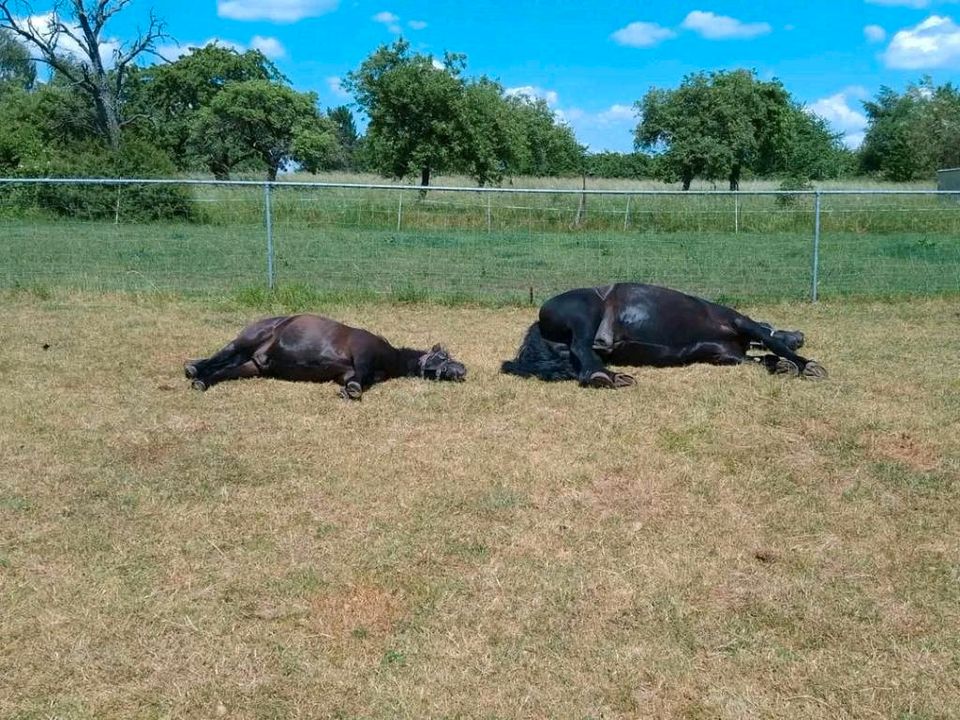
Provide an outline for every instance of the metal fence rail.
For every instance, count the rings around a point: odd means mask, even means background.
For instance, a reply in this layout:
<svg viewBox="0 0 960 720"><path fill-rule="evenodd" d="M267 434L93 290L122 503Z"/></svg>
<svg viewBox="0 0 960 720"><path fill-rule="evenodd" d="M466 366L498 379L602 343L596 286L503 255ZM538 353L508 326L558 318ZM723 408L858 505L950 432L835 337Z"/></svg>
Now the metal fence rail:
<svg viewBox="0 0 960 720"><path fill-rule="evenodd" d="M170 290L182 292L228 292L259 287L304 286L321 293L515 300L542 297L563 288L622 280L660 283L717 298L784 299L960 293L960 191L906 190L776 190L720 191L474 188L370 184L142 179L76 179L0 178L0 287L59 286L106 290Z"/></svg>

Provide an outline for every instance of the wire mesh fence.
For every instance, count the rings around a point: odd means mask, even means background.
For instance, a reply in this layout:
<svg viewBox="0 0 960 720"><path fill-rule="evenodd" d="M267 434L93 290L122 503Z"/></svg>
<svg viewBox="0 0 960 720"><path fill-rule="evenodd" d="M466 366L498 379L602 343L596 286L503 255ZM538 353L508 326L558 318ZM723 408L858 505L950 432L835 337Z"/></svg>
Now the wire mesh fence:
<svg viewBox="0 0 960 720"><path fill-rule="evenodd" d="M86 289L217 293L296 284L324 294L518 301L541 298L565 288L621 281L640 281L671 286L715 298L786 299L960 293L960 193L925 191L609 191L496 188L422 188L406 186L194 181L0 179L0 287L50 286Z"/></svg>

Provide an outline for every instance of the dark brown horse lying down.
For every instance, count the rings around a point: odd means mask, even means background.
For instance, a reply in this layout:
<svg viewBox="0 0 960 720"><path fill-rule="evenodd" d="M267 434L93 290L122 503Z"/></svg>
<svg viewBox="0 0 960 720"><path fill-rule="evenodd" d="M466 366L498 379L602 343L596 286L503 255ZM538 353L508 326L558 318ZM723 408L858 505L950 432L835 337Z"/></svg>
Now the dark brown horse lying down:
<svg viewBox="0 0 960 720"><path fill-rule="evenodd" d="M438 344L428 351L394 347L382 337L318 315L303 314L264 319L247 326L238 336L210 358L188 361L183 370L195 389L204 390L224 380L254 377L267 377L287 380L320 382L335 381L341 385L340 397L359 401L364 390L377 382L399 377L419 377L435 380L463 381L467 373L464 365L456 361Z"/></svg>
<svg viewBox="0 0 960 720"><path fill-rule="evenodd" d="M774 372L819 379L826 376L826 370L816 362L795 354L805 340L802 332L776 330L769 324L758 322L730 308L666 288L643 284L621 283L601 287L571 290L547 300L540 308L539 320L530 327L514 360L502 363L503 373L549 380L578 380L581 385L597 387L623 387L635 383L630 375L608 371L603 364L642 366L678 366L696 363L731 365L754 361ZM768 349L768 355L748 356L748 349Z"/></svg>

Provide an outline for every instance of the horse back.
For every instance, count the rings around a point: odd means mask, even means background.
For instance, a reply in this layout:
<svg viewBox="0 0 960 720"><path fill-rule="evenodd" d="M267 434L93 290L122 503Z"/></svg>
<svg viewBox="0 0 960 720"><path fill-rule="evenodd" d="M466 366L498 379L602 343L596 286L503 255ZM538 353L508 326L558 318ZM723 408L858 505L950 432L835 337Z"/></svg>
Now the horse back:
<svg viewBox="0 0 960 720"><path fill-rule="evenodd" d="M643 342L668 346L680 346L692 342L727 339L737 334L732 323L738 315L736 311L701 298L660 286L632 283L617 284L606 301L608 317L614 318L619 339L631 342Z"/></svg>

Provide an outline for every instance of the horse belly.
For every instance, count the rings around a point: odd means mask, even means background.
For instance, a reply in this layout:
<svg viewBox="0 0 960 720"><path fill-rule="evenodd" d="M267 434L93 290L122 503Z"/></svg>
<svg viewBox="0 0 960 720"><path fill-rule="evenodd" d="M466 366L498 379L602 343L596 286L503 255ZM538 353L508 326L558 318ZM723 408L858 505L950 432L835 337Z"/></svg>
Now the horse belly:
<svg viewBox="0 0 960 720"><path fill-rule="evenodd" d="M268 366L265 374L282 379L296 381L316 382L339 381L352 371L352 366L346 359L305 352L292 352L276 347L269 354Z"/></svg>
<svg viewBox="0 0 960 720"><path fill-rule="evenodd" d="M608 356L608 361L613 364L618 365L645 366L669 366L679 364L681 355L678 348L654 343L630 341L621 341Z"/></svg>

